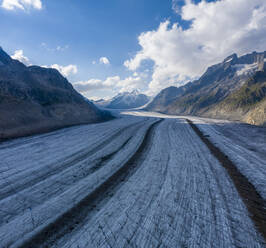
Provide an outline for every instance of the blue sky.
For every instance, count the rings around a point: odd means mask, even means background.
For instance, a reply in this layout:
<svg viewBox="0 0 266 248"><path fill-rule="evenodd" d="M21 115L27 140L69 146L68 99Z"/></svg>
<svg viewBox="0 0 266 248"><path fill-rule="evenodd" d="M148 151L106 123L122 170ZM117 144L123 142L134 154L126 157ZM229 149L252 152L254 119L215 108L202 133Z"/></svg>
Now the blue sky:
<svg viewBox="0 0 266 248"><path fill-rule="evenodd" d="M18 9L14 11L8 11L4 9L0 9L0 29L4 31L5 35L1 37L1 46L11 54L16 50L22 49L27 57L30 58L31 63L48 65L57 63L62 65L73 64L78 65L78 74L70 78L76 80L84 80L90 77L104 78L111 75L122 74L128 74L122 63L137 51L139 47L137 38L140 33L157 28L159 24L167 18L171 18L174 21L178 20L178 16L172 11L172 0L105 0L99 1L69 0L60 1L50 0L45 0L43 4L42 10L31 9L25 12ZM100 57L107 57L110 61L111 66L93 65L92 62L99 60ZM68 47L63 51L51 51L58 46L63 47ZM45 42L46 46L41 45Z"/></svg>
<svg viewBox="0 0 266 248"><path fill-rule="evenodd" d="M248 36L253 32L254 37L254 28L247 31L236 42L228 42L228 47L221 43L219 33L223 33L222 27L226 27L229 22L235 25L228 25L231 32L225 33L227 39L239 30L246 30L249 25L255 22L259 25L258 36L263 30L264 20L258 20L252 15L256 9L260 9L260 13L265 14L265 4L263 0L244 1L239 9L239 0L204 1L160 0L104 0L100 1L66 0L62 1L48 0L31 0L29 5L25 0L0 0L0 26L1 32L0 45L12 56L16 51L21 50L25 63L46 66L56 65L82 94L92 98L109 97L120 91L131 90L137 88L150 94L155 94L161 89L170 85L180 85L200 75L207 65L218 61L232 52L244 53L253 50L263 50L264 38L261 34L257 43ZM209 28L217 32L217 40L207 33L208 39L204 39L208 30L207 21L216 22L215 18L216 12L220 15L220 23ZM202 56L212 57L202 59L201 66L198 59ZM232 16L228 16L232 7L238 8L233 11ZM247 20L241 24L243 17ZM15 58L20 59L21 53ZM63 68L70 65L67 70ZM215 51L216 55L210 56ZM183 59L184 63L178 64ZM17 2L16 6L11 3ZM177 23L178 27L172 26Z"/></svg>

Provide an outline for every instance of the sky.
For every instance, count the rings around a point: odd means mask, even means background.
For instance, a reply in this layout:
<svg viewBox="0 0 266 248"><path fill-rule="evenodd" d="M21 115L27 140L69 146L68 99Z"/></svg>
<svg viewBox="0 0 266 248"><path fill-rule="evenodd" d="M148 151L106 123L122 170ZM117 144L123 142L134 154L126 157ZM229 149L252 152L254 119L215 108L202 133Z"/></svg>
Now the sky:
<svg viewBox="0 0 266 248"><path fill-rule="evenodd" d="M94 0L90 1L78 0L0 0L0 46L15 59L19 60L25 64L56 68L67 78L80 93L91 99L109 98L120 92L137 89L149 95L155 95L161 90L169 86L180 86L200 76L210 65L221 62L224 58L233 53L240 55L255 51L266 51L266 0L131 0Z"/></svg>

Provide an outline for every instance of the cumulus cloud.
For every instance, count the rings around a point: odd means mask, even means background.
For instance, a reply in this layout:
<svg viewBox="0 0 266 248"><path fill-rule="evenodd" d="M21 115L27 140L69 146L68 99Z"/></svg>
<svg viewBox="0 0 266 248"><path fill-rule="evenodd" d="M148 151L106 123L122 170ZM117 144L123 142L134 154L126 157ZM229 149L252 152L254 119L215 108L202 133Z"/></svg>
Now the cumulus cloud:
<svg viewBox="0 0 266 248"><path fill-rule="evenodd" d="M100 63L103 64L107 65L111 63L110 62L108 58L106 57L101 57L99 60Z"/></svg>
<svg viewBox="0 0 266 248"><path fill-rule="evenodd" d="M23 54L23 50L16 50L12 56L11 55L12 59L15 59L20 61L20 62L25 64L26 65L30 65L30 62L28 58Z"/></svg>
<svg viewBox="0 0 266 248"><path fill-rule="evenodd" d="M42 4L41 0L3 0L1 6L2 7L8 10L13 10L18 9L25 10L29 8L34 8L39 10L42 9Z"/></svg>
<svg viewBox="0 0 266 248"><path fill-rule="evenodd" d="M172 10L177 13L179 14L181 12L182 8L182 7L185 3L185 0L172 0Z"/></svg>
<svg viewBox="0 0 266 248"><path fill-rule="evenodd" d="M73 84L76 89L80 92L83 93L92 90L101 90L110 89L114 89L119 81L120 81L120 77L119 76L115 76L113 77L108 77L104 80L96 79L90 79L86 81L80 81Z"/></svg>
<svg viewBox="0 0 266 248"><path fill-rule="evenodd" d="M125 61L124 65L129 69L133 71L141 67L143 61L150 60L154 61L152 79L149 85L150 92L156 93L160 90L170 85L180 85L192 78L197 77L203 73L207 66L219 62L229 55L235 52L242 54L255 50L265 50L266 38L266 0L223 0L212 2L203 1L196 3L190 0L185 0L182 8L178 9L176 3L180 1L173 1L173 6L180 15L183 20L192 22L188 29L184 29L177 23L171 24L169 20L161 23L157 30L149 31L141 34L138 38L141 48L132 59Z"/></svg>
<svg viewBox="0 0 266 248"><path fill-rule="evenodd" d="M77 66L75 65L69 64L71 65L64 66L56 64L52 64L54 65L47 66L45 65L41 67L49 68L53 68L58 70L62 75L66 77L70 75L75 74L78 72Z"/></svg>
<svg viewBox="0 0 266 248"><path fill-rule="evenodd" d="M141 88L143 86L144 80L139 76L134 77L130 76L120 81L118 85L120 89L119 88L119 92L126 92Z"/></svg>
<svg viewBox="0 0 266 248"><path fill-rule="evenodd" d="M118 76L114 76L112 77L108 77L104 80L94 79L90 79L86 81L81 81L74 83L73 84L74 88L80 92L84 94L89 92L93 90L110 90L114 93L120 92L131 91L135 89L140 88L142 85L143 81L141 77L137 77L131 76L124 79L122 79Z"/></svg>
<svg viewBox="0 0 266 248"><path fill-rule="evenodd" d="M72 64L65 66L64 66L57 64L53 64L49 66L45 65L44 65L41 67L48 68L53 68L58 70L62 75L66 77L72 75L77 74L78 70L77 66ZM12 59L14 59L18 60L28 66L31 65L30 60L24 54L23 50L16 50L12 56L11 55Z"/></svg>

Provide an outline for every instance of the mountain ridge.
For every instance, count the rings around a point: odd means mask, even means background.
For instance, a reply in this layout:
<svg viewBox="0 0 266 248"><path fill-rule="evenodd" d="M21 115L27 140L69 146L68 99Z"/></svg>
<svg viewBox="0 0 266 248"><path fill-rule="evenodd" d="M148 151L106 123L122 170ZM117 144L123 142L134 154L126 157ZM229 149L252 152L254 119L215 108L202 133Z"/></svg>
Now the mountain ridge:
<svg viewBox="0 0 266 248"><path fill-rule="evenodd" d="M13 59L0 47L0 140L50 131L55 129L73 125L82 124L101 121L105 119L104 113L99 110L90 102L86 102L82 96L74 90L73 86L55 69L36 66L27 66L17 60Z"/></svg>
<svg viewBox="0 0 266 248"><path fill-rule="evenodd" d="M199 79L180 87L167 88L161 91L145 109L153 111L157 111L169 114L173 114L192 115L215 118L224 118L232 120L238 120L247 122L252 124L265 125L266 120L263 116L265 111L264 104L256 111L262 114L251 114L256 110L248 109L243 109L243 106L237 106L233 114L223 109L226 104L219 104L231 95L239 90L250 80L255 76L257 72L265 72L266 66L265 64L266 52L257 53L256 51L239 57L235 54L230 55L220 63L210 66L207 69ZM261 91L264 95L261 101L266 97L263 87ZM170 96L170 91L176 93L171 95ZM246 116L253 116L248 119Z"/></svg>
<svg viewBox="0 0 266 248"><path fill-rule="evenodd" d="M119 93L115 96L112 98L108 100L102 100L94 101L95 104L102 107L113 109L127 109L136 108L140 107L144 105L149 102L149 97L144 94L141 94L138 90L134 90L130 92L125 92Z"/></svg>

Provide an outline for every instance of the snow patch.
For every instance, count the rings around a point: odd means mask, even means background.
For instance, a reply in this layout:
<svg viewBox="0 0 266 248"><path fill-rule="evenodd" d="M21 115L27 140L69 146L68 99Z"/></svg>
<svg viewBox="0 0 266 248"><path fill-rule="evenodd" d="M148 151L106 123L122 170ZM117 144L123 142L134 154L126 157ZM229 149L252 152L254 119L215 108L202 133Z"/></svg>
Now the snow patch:
<svg viewBox="0 0 266 248"><path fill-rule="evenodd" d="M231 62L233 59L232 57L230 58L223 62L226 63Z"/></svg>
<svg viewBox="0 0 266 248"><path fill-rule="evenodd" d="M258 68L258 64L256 63L252 63L254 64L236 64L232 66L236 69L236 74L239 76L244 75L248 75L254 73Z"/></svg>

